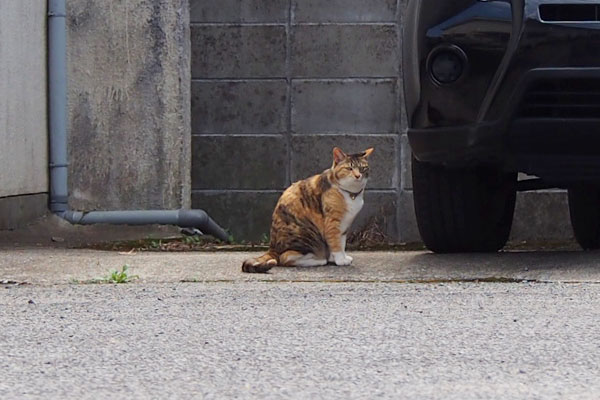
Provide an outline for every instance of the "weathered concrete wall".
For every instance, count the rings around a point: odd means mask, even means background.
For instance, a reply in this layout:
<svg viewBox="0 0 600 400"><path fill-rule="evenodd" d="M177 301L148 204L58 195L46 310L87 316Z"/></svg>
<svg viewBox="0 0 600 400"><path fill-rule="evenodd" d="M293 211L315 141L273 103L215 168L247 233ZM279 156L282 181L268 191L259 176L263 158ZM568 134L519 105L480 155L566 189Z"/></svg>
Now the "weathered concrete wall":
<svg viewBox="0 0 600 400"><path fill-rule="evenodd" d="M34 0L3 0L0 4L0 182L0 197L48 192L47 122L46 111L46 5L44 1Z"/></svg>
<svg viewBox="0 0 600 400"><path fill-rule="evenodd" d="M37 0L2 0L0 4L0 229L12 229L45 213L47 208L48 176L46 93L46 2Z"/></svg>
<svg viewBox="0 0 600 400"><path fill-rule="evenodd" d="M405 0L191 0L193 173L192 177L193 205L207 210L239 239L258 239L268 232L271 212L280 192L292 182L328 168L331 163L330 150L335 144L352 153L374 145L373 174L365 199L366 204L354 229L364 229L374 220L391 241L419 241L414 214L410 173L410 150L405 132L406 125L403 111L401 57L401 24ZM564 191L519 194L512 240L563 239L572 237Z"/></svg>
<svg viewBox="0 0 600 400"><path fill-rule="evenodd" d="M117 0L105 1L83 0L67 0L69 110L70 204L73 209L165 209L190 206L190 86L189 5L187 0Z"/></svg>

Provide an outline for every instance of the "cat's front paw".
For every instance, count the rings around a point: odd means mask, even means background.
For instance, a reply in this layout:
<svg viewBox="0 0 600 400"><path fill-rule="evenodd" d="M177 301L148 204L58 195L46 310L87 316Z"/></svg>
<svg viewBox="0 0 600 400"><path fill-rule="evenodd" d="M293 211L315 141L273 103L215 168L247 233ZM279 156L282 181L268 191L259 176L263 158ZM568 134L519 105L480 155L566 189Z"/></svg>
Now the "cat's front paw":
<svg viewBox="0 0 600 400"><path fill-rule="evenodd" d="M339 266L345 266L350 265L353 259L353 258L349 256L342 252L338 252L340 253L334 253L332 254L335 264Z"/></svg>

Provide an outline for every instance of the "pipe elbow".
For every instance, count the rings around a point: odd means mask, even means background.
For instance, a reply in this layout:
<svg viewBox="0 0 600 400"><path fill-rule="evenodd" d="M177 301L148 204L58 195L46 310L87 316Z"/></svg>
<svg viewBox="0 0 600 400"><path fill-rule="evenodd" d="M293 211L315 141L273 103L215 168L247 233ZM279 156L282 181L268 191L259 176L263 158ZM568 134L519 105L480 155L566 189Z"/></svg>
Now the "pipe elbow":
<svg viewBox="0 0 600 400"><path fill-rule="evenodd" d="M72 224L77 224L81 223L82 214L83 213L70 210L65 210L67 211L63 211L55 212L55 214L68 222Z"/></svg>
<svg viewBox="0 0 600 400"><path fill-rule="evenodd" d="M203 210L179 210L178 217L178 226L182 227L193 228L201 228L207 225L209 218L207 213Z"/></svg>
<svg viewBox="0 0 600 400"><path fill-rule="evenodd" d="M198 209L193 210L179 210L179 227L198 228L203 232L211 235L225 242L229 242L230 240L229 235L213 220L210 217L204 210Z"/></svg>

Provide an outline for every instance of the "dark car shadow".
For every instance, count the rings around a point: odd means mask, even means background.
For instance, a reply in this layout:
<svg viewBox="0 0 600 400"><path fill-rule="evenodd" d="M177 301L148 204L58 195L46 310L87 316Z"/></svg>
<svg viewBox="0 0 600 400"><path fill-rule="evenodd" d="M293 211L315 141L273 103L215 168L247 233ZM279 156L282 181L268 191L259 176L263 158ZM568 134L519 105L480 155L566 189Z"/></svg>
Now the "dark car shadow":
<svg viewBox="0 0 600 400"><path fill-rule="evenodd" d="M600 282L600 251L564 250L552 250L513 249L494 253L466 253L438 254L427 251L410 251L350 252L355 261L349 266L337 266L332 263L316 267L277 267L272 270L278 278L308 280L378 282L436 282L471 281L504 282L536 281L540 282L563 281L575 282L579 281L592 282Z"/></svg>
<svg viewBox="0 0 600 400"><path fill-rule="evenodd" d="M438 254L427 252L412 255L405 260L404 266L398 266L405 269L408 264L417 276L418 272L425 276L447 277L451 279L458 277L475 280L486 279L492 277L503 278L509 280L529 279L534 280L544 277L554 277L561 276L575 281L579 277L587 279L597 275L600 279L600 251L563 250L559 251L523 251L517 250L515 251L504 251L496 253L470 253Z"/></svg>

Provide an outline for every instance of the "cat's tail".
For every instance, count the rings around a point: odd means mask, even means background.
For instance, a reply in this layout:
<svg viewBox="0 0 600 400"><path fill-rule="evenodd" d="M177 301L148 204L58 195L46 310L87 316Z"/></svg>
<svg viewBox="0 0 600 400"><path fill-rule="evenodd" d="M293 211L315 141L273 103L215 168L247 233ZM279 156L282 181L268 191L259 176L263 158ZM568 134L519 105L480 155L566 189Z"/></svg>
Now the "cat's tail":
<svg viewBox="0 0 600 400"><path fill-rule="evenodd" d="M270 250L268 252L261 256L257 258L251 258L244 261L242 265L242 271L248 273L265 273L278 264L278 258L276 254Z"/></svg>

